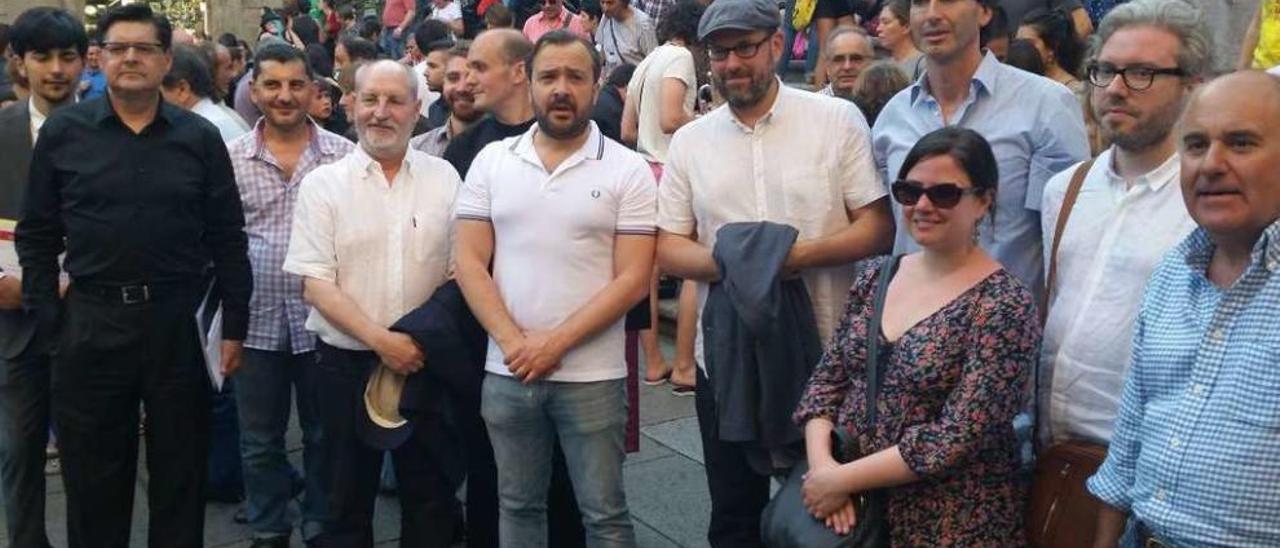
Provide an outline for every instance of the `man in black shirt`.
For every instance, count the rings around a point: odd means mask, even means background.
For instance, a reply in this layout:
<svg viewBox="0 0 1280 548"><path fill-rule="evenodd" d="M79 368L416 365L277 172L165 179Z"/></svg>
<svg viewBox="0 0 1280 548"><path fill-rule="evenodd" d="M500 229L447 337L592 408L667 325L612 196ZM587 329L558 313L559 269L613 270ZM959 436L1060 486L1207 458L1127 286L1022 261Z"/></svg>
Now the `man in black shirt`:
<svg viewBox="0 0 1280 548"><path fill-rule="evenodd" d="M596 122L602 134L615 141L622 143L621 132L621 125L627 88L637 66L625 62L610 73L601 86L592 115L592 120Z"/></svg>
<svg viewBox="0 0 1280 548"><path fill-rule="evenodd" d="M24 271L23 302L38 320L37 335L58 332L53 361L53 414L59 437L66 490L69 546L128 546L137 462L139 403L145 404L150 513L148 538L150 546L193 547L203 545L204 493L209 438L210 386L194 315L208 285L202 280L211 264L222 306L220 368L231 375L239 365L252 285L242 209L229 158L216 128L198 116L162 102L159 88L170 62L171 26L143 3L111 8L100 21L109 96L62 109L45 123L33 156L26 199L16 231L18 256ZM72 284L61 307L58 298L58 255L63 252Z"/></svg>
<svg viewBox="0 0 1280 548"><path fill-rule="evenodd" d="M505 138L522 134L534 123L534 118L524 60L532 50L532 45L520 32L513 29L496 29L482 32L472 44L468 54L468 77L474 89L475 108L489 113L468 131L455 137L442 157L451 163L464 179L475 156L488 144Z"/></svg>

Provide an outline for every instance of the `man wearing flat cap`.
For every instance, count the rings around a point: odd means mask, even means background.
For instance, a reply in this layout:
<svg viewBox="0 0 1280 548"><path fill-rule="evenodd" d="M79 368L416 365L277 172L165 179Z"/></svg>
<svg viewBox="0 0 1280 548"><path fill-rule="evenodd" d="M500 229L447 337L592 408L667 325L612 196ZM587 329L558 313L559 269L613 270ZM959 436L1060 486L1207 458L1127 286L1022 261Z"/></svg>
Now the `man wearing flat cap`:
<svg viewBox="0 0 1280 548"><path fill-rule="evenodd" d="M706 286L734 273L721 272L712 255L719 229L728 223L769 222L792 226L799 233L782 268L804 280L820 339L829 338L853 281L855 261L890 250L893 228L885 193L874 166L866 120L852 103L783 86L772 70L785 48L776 4L770 0L718 0L707 9L699 25L699 37L709 53L713 82L727 104L681 129L673 138L667 170L659 190L658 261L665 272L702 282L699 303L706 303ZM707 370L701 328L696 353L699 368L696 400L713 508L708 538L712 546L760 546L760 514L769 497L769 471L750 466L749 457L759 447L750 442L728 441L721 434L721 425L751 418L717 416L729 402L717 401L716 385L733 382ZM701 154L697 143L717 142L716 155ZM767 409L756 402L735 402L750 408ZM736 350L715 348L718 353ZM793 454L803 458L803 449Z"/></svg>

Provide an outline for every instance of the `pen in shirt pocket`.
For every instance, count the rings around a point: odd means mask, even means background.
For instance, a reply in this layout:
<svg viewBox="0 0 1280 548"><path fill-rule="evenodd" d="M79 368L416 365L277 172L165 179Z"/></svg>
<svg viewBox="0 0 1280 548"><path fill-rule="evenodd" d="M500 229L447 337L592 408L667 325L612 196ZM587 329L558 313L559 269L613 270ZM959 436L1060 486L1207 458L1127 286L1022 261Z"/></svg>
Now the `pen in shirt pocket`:
<svg viewBox="0 0 1280 548"><path fill-rule="evenodd" d="M411 216L411 221L413 228L417 228L416 215L412 215L414 216Z"/></svg>

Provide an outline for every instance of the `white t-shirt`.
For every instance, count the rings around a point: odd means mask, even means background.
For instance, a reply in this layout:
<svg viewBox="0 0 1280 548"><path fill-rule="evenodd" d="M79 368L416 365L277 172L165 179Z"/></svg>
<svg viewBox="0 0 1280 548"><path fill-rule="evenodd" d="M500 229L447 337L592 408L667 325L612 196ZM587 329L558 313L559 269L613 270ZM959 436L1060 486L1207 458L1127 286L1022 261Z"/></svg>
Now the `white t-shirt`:
<svg viewBox="0 0 1280 548"><path fill-rule="evenodd" d="M661 125L662 88L667 79L679 80L685 84L683 107L688 112L694 111L696 98L696 71L692 54L686 47L666 44L657 48L639 64L627 88L628 97L638 97L639 107L637 149L648 161L665 164L672 134L663 132Z"/></svg>
<svg viewBox="0 0 1280 548"><path fill-rule="evenodd" d="M229 142L239 137L247 132L242 120L238 120L228 114L220 108L209 98L202 98L190 110L211 122L218 130L224 142Z"/></svg>
<svg viewBox="0 0 1280 548"><path fill-rule="evenodd" d="M490 144L475 157L459 195L456 218L491 222L494 232L493 277L511 318L523 330L550 330L563 322L614 280L614 248L616 235L651 235L655 233L656 185L651 170L638 154L603 136L592 121L585 145L548 174L533 145L537 124L523 134ZM569 350L547 380L562 382L592 382L626 378L624 320L620 317L614 324ZM485 371L510 377L501 347L490 337Z"/></svg>
<svg viewBox="0 0 1280 548"><path fill-rule="evenodd" d="M460 6L457 1L452 1L442 7L434 7L429 19L439 20L448 23L462 18L462 14Z"/></svg>

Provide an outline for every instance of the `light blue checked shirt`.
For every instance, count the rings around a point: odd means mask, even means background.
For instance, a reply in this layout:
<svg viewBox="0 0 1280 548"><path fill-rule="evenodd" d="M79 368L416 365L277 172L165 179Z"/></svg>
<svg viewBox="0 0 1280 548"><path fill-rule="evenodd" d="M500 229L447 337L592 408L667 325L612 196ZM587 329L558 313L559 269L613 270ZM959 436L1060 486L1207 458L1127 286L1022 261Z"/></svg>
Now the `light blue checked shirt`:
<svg viewBox="0 0 1280 548"><path fill-rule="evenodd" d="M929 91L926 72L916 82L893 97L878 116L873 131L873 153L885 185L890 185L897 177L908 152L924 135L948 125L971 129L982 135L990 144L998 164L999 179L993 223L980 223L980 244L1036 294L1043 287L1040 209L1043 187L1052 176L1088 158L1090 153L1080 101L1068 88L1056 82L1000 63L991 52L987 52L972 78L967 98L944 125L940 106ZM902 205L892 202L897 228L894 253L914 252L920 249L902 222Z"/></svg>
<svg viewBox="0 0 1280 548"><path fill-rule="evenodd" d="M249 329L245 344L247 348L270 351L287 351L296 354L314 350L314 336L303 327L310 309L303 299L301 277L282 270L291 233L294 207L302 179L317 167L338 161L354 148L353 143L310 122L311 140L288 179L261 137L265 120L260 118L253 130L227 144L244 210L249 255L254 283L250 304Z"/></svg>
<svg viewBox="0 0 1280 548"><path fill-rule="evenodd" d="M1232 286L1223 290L1209 281L1205 275L1214 247L1204 229L1197 229L1164 258L1151 277L1135 328L1132 358L1114 434L1105 463L1087 484L1090 491L1112 507L1130 512L1165 542L1177 546L1280 547L1280 221L1268 227L1255 246L1250 266Z"/></svg>

